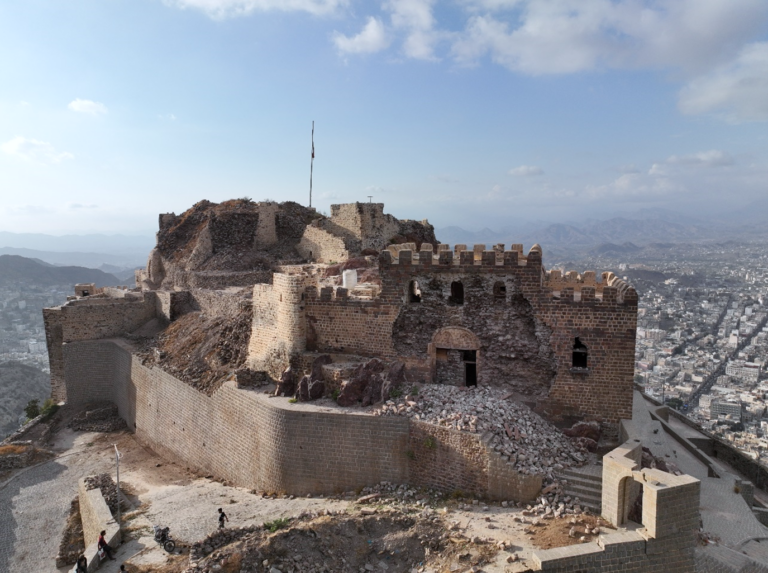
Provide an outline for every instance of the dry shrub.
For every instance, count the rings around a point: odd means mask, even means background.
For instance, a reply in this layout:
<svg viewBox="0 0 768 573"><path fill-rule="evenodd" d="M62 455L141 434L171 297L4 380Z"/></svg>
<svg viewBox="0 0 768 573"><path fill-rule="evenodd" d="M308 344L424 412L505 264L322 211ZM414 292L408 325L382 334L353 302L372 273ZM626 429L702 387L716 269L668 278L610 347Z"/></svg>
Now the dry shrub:
<svg viewBox="0 0 768 573"><path fill-rule="evenodd" d="M10 445L0 446L0 456L5 455L12 455L23 454L29 450L30 446L26 445L20 445L8 444Z"/></svg>

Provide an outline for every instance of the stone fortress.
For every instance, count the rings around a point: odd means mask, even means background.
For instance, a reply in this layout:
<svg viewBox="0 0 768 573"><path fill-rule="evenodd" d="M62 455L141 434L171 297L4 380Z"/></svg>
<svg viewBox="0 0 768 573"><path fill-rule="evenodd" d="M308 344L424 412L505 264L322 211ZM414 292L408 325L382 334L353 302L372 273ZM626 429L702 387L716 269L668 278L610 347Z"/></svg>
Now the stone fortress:
<svg viewBox="0 0 768 573"><path fill-rule="evenodd" d="M691 571L699 500L698 480L641 468L638 442L621 421L632 419L637 292L612 273L546 271L538 244L525 253L522 246L440 245L429 222L402 221L384 213L382 203L333 204L329 218L294 203L253 202L245 199L217 204L202 201L181 215L161 214L157 243L144 270L136 272L136 288L99 288L80 284L68 304L44 310L54 397L77 406L100 400L112 401L137 437L167 458L243 487L302 495L350 490L384 481L471 492L492 499L532 501L541 493L542 476L519 474L481 435L445 430L411 418L371 416L360 408L320 408L304 402L308 394L331 396L355 405L362 397L353 393L356 381L374 362L379 364L379 382L432 384L500 387L547 419L565 428L580 420L597 422L612 444L626 443L604 459L603 515L615 525L624 525L634 498L644 488L643 534L617 534L597 549L565 548L539 560L542 571L591 570L630 555L621 571ZM279 393L299 396L299 404L261 391L275 381ZM377 387L368 403L388 397Z"/></svg>

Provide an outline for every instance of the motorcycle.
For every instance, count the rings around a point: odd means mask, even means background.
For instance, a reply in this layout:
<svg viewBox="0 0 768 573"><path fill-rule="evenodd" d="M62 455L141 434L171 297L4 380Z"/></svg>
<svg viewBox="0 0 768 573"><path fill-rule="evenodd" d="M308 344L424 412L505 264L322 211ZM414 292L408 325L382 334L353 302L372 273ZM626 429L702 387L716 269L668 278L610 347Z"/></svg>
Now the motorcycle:
<svg viewBox="0 0 768 573"><path fill-rule="evenodd" d="M175 541L173 540L171 535L169 532L169 527L162 528L162 527L155 525L154 528L154 539L163 546L164 549L169 553L173 553L176 547Z"/></svg>

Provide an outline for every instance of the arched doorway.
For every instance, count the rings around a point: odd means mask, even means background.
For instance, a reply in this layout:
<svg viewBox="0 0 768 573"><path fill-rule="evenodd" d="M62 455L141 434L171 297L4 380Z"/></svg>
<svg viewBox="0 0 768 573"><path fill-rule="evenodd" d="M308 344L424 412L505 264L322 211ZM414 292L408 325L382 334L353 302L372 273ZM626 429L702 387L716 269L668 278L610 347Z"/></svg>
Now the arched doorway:
<svg viewBox="0 0 768 573"><path fill-rule="evenodd" d="M480 353L480 342L477 336L468 329L461 327L445 327L436 332L429 346L433 382L459 386L476 386L479 380L481 360Z"/></svg>

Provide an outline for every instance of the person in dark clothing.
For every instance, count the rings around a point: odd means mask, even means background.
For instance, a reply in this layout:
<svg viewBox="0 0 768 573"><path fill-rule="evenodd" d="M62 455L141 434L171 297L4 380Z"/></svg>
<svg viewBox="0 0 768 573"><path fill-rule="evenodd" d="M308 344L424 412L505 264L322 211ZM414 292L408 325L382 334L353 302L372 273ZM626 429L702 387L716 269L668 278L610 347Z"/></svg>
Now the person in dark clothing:
<svg viewBox="0 0 768 573"><path fill-rule="evenodd" d="M87 559L84 554L77 559L75 571L77 573L87 573L87 567L88 563Z"/></svg>
<svg viewBox="0 0 768 573"><path fill-rule="evenodd" d="M111 560L115 560L112 554L113 550L106 541L104 536L106 535L106 531L102 530L98 539L98 548L103 549L107 556Z"/></svg>
<svg viewBox="0 0 768 573"><path fill-rule="evenodd" d="M225 526L225 521L227 522L229 521L227 515L224 513L222 508L218 508L218 512L219 528L224 528Z"/></svg>

